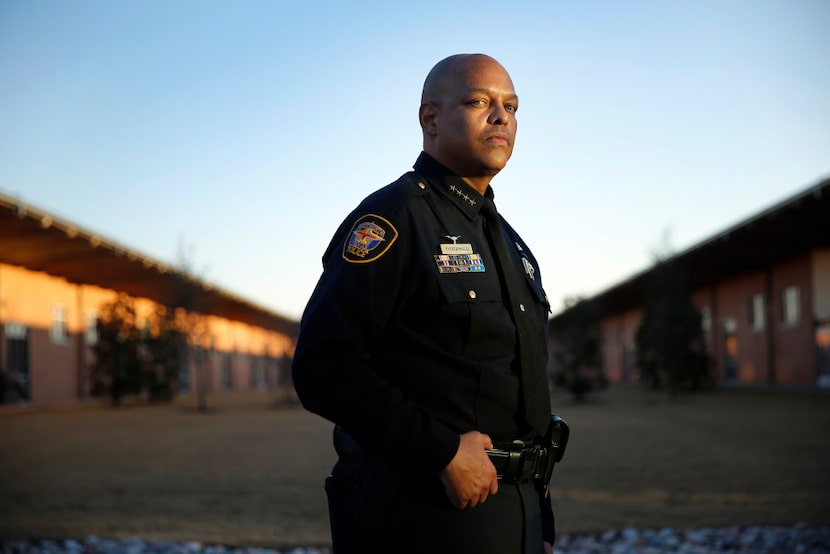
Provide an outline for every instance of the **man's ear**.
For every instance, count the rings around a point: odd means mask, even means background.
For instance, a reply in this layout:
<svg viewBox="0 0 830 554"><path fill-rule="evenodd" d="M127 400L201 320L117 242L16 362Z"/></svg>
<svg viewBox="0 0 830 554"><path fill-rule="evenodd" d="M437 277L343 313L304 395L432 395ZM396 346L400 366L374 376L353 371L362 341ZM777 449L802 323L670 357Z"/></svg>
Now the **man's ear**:
<svg viewBox="0 0 830 554"><path fill-rule="evenodd" d="M437 124L438 110L436 105L432 103L424 103L420 105L419 114L419 118L420 124L425 134L430 135L437 135Z"/></svg>

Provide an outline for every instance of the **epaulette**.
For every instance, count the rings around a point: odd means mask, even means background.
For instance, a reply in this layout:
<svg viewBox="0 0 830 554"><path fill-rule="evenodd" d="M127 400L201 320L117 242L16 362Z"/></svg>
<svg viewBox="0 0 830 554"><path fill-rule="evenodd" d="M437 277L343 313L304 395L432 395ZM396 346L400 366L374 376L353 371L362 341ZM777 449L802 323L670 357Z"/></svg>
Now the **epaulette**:
<svg viewBox="0 0 830 554"><path fill-rule="evenodd" d="M429 189L428 181L414 171L409 172L404 174L392 185L405 197L410 196L419 196L428 192Z"/></svg>

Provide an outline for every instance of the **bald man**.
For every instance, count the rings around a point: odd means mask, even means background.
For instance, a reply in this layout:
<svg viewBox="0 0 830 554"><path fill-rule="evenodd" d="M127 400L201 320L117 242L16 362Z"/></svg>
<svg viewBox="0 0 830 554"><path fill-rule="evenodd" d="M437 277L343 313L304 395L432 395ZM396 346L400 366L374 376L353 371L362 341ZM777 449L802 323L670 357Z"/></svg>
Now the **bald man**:
<svg viewBox="0 0 830 554"><path fill-rule="evenodd" d="M419 112L424 147L412 171L366 198L340 225L323 257L324 270L304 313L293 365L294 385L305 407L335 423L334 443L339 459L326 483L335 553L413 553L538 554L550 552L554 537L553 513L546 492L551 458L546 437L551 419L547 374L547 331L549 307L537 263L527 245L495 210L490 182L510 159L516 137L518 100L510 75L495 59L481 54L463 54L441 60L426 77Z"/></svg>

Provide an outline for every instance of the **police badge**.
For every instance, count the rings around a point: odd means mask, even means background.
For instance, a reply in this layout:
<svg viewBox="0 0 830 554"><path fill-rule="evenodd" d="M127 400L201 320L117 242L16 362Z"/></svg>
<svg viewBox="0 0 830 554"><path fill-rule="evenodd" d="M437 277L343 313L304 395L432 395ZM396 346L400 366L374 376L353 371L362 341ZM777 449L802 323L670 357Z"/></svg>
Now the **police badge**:
<svg viewBox="0 0 830 554"><path fill-rule="evenodd" d="M345 242L342 257L350 263L368 263L376 260L386 253L398 236L398 232L392 224L383 217L373 214L366 214L358 219L353 226Z"/></svg>

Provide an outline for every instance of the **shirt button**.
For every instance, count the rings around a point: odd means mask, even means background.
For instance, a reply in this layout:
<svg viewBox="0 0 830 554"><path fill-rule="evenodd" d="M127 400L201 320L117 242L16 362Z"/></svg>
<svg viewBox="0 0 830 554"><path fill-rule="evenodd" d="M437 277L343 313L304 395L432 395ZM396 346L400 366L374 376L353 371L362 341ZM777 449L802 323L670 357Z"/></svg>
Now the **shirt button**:
<svg viewBox="0 0 830 554"><path fill-rule="evenodd" d="M418 185L422 190L426 188L426 185L424 183L420 182L419 181Z"/></svg>
<svg viewBox="0 0 830 554"><path fill-rule="evenodd" d="M477 295L475 291L474 290L470 290L468 293L468 294L471 299L475 299Z"/></svg>
<svg viewBox="0 0 830 554"><path fill-rule="evenodd" d="M525 308L524 304L520 304L519 307L522 312L526 311L525 310Z"/></svg>

